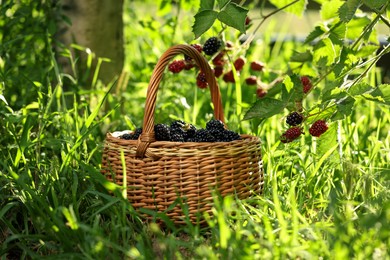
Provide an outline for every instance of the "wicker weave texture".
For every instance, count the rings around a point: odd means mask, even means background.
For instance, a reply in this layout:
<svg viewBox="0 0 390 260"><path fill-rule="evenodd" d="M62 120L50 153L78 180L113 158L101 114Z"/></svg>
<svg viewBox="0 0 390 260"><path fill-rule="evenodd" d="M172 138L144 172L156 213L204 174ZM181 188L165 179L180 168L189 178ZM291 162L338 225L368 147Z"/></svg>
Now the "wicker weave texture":
<svg viewBox="0 0 390 260"><path fill-rule="evenodd" d="M177 203L178 198L184 199L188 210L188 214L192 222L198 221L199 213L210 212L213 204L213 193L216 192L222 196L234 194L241 199L249 198L253 193L260 194L263 188L263 176L260 138L248 135L241 135L242 140L230 142L216 142L208 143L155 141L154 134L154 112L158 86L165 68L171 59L178 54L185 54L193 58L200 69L205 72L209 85L212 102L214 106L214 117L223 121L223 113L220 92L208 63L195 49L187 45L177 45L167 50L159 60L154 70L148 87L143 126L143 132L138 140L123 140L108 132L104 145L102 164L102 173L110 180L120 185L126 184L127 190L127 197L135 209L144 208L166 213L175 223L183 223L184 214L182 207L178 205L172 208L172 204Z"/></svg>

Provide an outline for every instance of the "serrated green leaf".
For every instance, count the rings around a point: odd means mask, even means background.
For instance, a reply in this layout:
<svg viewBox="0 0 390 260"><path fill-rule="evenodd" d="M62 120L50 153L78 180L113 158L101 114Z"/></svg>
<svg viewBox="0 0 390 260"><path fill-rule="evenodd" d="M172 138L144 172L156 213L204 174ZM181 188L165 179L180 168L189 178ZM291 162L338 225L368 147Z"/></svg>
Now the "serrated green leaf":
<svg viewBox="0 0 390 260"><path fill-rule="evenodd" d="M327 153L332 148L336 146L337 146L337 123L333 123L328 126L328 130L324 133L318 138L317 139L317 147L316 154L320 156L321 157ZM337 150L333 148L332 154L337 152ZM332 158L332 157L333 156L329 157Z"/></svg>
<svg viewBox="0 0 390 260"><path fill-rule="evenodd" d="M215 0L201 0L200 3L200 7L198 12L206 10L213 10L214 8L214 6Z"/></svg>
<svg viewBox="0 0 390 260"><path fill-rule="evenodd" d="M341 22L338 22L338 23L331 27L329 35L329 37L333 43L334 44L343 45L343 42L345 38L346 32L346 24Z"/></svg>
<svg viewBox="0 0 390 260"><path fill-rule="evenodd" d="M348 22L352 19L360 5L362 4L362 0L348 0L339 8L338 12L340 20L347 23Z"/></svg>
<svg viewBox="0 0 390 260"><path fill-rule="evenodd" d="M337 102L336 103L337 108L337 112L333 115L332 120L341 120L345 118L351 114L355 101L355 99L349 96L346 97L342 99Z"/></svg>
<svg viewBox="0 0 390 260"><path fill-rule="evenodd" d="M304 42L306 44L311 42L315 40L319 37L325 33L325 29L321 26L316 26L313 31L312 30L306 38Z"/></svg>
<svg viewBox="0 0 390 260"><path fill-rule="evenodd" d="M296 50L292 56L291 55L290 61L293 62L307 62L312 60L313 59L313 55L312 55L311 51L307 50L306 52L296 52Z"/></svg>
<svg viewBox="0 0 390 260"><path fill-rule="evenodd" d="M337 17L337 13L339 9L343 4L344 2L340 0L334 0L330 1L327 1L323 3L322 3L320 12L322 20L326 20L331 19Z"/></svg>
<svg viewBox="0 0 390 260"><path fill-rule="evenodd" d="M300 17L304 14L303 13L305 10L307 2L306 0L299 0L299 1L295 3L284 9L282 9L286 12L287 12L291 13ZM270 0L270 2L278 8L282 8L293 2L294 1L288 0Z"/></svg>
<svg viewBox="0 0 390 260"><path fill-rule="evenodd" d="M248 10L234 3L230 3L221 11L220 11L217 17L221 22L238 30L242 33L245 33L246 29L245 24L246 17L248 12Z"/></svg>
<svg viewBox="0 0 390 260"><path fill-rule="evenodd" d="M246 113L244 117L244 120L246 120L254 118L268 118L282 112L285 106L284 102L280 100L265 97L265 98L258 99L254 104Z"/></svg>
<svg viewBox="0 0 390 260"><path fill-rule="evenodd" d="M230 0L217 0L218 2L219 8L222 9L228 4L232 1Z"/></svg>
<svg viewBox="0 0 390 260"><path fill-rule="evenodd" d="M368 100L380 103L380 104L389 105L390 105L390 84L381 84L381 85L374 89L371 93L367 94L365 94L362 96Z"/></svg>
<svg viewBox="0 0 390 260"><path fill-rule="evenodd" d="M329 38L324 38L315 45L313 55L313 61L317 63L321 63L323 62L328 66L332 64L335 60L336 56L336 51L335 47L332 42Z"/></svg>
<svg viewBox="0 0 390 260"><path fill-rule="evenodd" d="M379 9L385 4L389 1L387 0L363 0L363 3L369 7L373 9Z"/></svg>
<svg viewBox="0 0 390 260"><path fill-rule="evenodd" d="M214 23L218 15L219 14L215 11L211 10L205 10L200 12L195 15L195 21L192 30L195 36L195 39L199 37L209 29Z"/></svg>
<svg viewBox="0 0 390 260"><path fill-rule="evenodd" d="M360 82L360 83L354 85L349 88L348 93L348 94L352 96L356 96L364 94L372 91L373 89L370 85L364 82Z"/></svg>

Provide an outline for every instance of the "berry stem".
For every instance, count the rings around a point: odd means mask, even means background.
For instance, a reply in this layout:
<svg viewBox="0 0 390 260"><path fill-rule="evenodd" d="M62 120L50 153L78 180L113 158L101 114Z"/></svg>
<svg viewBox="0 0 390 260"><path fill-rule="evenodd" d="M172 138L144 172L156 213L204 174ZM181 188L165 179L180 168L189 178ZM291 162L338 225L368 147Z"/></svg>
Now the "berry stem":
<svg viewBox="0 0 390 260"><path fill-rule="evenodd" d="M256 27L253 32L243 44L243 48L247 47L253 40L257 32L261 26L266 20L267 19L273 15L279 12L296 3L300 1L301 0L296 0L280 8L275 10L268 14L263 16L261 21L260 22Z"/></svg>

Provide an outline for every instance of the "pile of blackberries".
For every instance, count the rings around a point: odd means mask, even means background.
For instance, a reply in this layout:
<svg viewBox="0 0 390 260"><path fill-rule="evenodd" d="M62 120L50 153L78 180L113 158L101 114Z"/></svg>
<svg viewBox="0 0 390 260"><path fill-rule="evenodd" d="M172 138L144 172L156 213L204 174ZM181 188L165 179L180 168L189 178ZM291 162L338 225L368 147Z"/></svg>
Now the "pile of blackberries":
<svg viewBox="0 0 390 260"><path fill-rule="evenodd" d="M180 120L173 121L170 125L164 124L156 124L154 127L156 141L188 142L228 142L241 139L241 136L237 133L233 131L226 129L224 125L220 120L213 119L206 123L206 129L202 128L198 129L193 125ZM136 128L132 133L128 134L124 134L119 138L127 140L137 140L142 132L142 128Z"/></svg>

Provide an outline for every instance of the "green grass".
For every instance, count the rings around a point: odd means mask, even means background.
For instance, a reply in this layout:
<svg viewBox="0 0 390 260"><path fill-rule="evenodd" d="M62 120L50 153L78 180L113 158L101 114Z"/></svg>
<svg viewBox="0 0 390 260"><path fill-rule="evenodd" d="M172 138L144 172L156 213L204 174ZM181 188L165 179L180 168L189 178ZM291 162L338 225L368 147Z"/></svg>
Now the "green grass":
<svg viewBox="0 0 390 260"><path fill-rule="evenodd" d="M61 71L50 53L47 78L33 79L36 94L24 103L6 96L9 106L0 100L0 254L3 259L36 259L41 257L56 259L276 259L390 259L390 166L390 113L387 107L360 99L351 114L344 120L333 122L325 135L315 140L307 134L295 142L285 145L278 141L283 128L283 115L273 117L257 124L256 120L240 122L242 115L255 99L254 90L243 84L238 91L228 84L220 83L228 126L232 129L259 136L262 140L265 180L264 193L247 200L237 200L230 196L220 200L216 198L212 216L206 216L207 226L191 225L175 226L167 220L167 227L161 227L153 222L145 224L129 202L122 198L120 189L106 180L100 173L102 146L106 132L133 128L142 124L146 87L155 62L161 53L173 43L179 43L190 37L190 32L176 32L174 40L142 27L127 17L126 37L137 37L136 41L127 42L126 49L134 54L127 57L128 82L124 85L96 83L90 90L82 90L76 78L74 88L66 89ZM195 89L195 72L178 75L167 74L159 90L156 114L161 123L180 117L201 126L212 116L208 91ZM262 59L268 66L262 77L263 82L272 82L280 71L288 67L287 61L292 49L301 49L305 47L296 43L285 43L272 50L260 42L247 52L247 59ZM368 80L380 80L376 73L371 73ZM242 99L236 99L236 91L242 92ZM316 104L314 95L306 102ZM249 70L243 70L242 77L250 74ZM265 32L264 40L269 39L270 32ZM13 81L13 76L7 76L7 81ZM162 214L156 218L166 219Z"/></svg>

